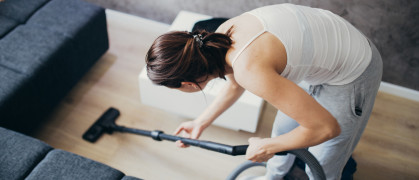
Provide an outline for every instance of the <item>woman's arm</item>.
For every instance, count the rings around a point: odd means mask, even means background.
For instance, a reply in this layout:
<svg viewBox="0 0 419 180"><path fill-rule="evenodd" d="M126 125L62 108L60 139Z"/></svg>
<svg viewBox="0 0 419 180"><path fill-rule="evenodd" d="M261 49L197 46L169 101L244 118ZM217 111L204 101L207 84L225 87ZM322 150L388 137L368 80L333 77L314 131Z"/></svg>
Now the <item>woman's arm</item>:
<svg viewBox="0 0 419 180"><path fill-rule="evenodd" d="M254 161L265 161L274 155L274 153L284 151L295 149L304 148L322 143L340 134L340 127L335 118L313 98L302 89L294 83L280 75L272 62L279 60L277 59L258 59L258 61L243 61L236 65L235 73L237 82L247 90L261 97L281 111L298 122L301 125L290 132L274 138L258 139L257 138L249 139L250 145L247 154L247 158ZM258 58L272 58L272 56L266 56L262 55Z"/></svg>
<svg viewBox="0 0 419 180"><path fill-rule="evenodd" d="M215 99L204 111L195 121L198 122L202 124L206 127L208 126L218 117L225 111L235 103L243 93L245 89L241 87L236 81L233 74L229 74L228 76L227 74L227 82Z"/></svg>
<svg viewBox="0 0 419 180"><path fill-rule="evenodd" d="M215 99L203 112L200 116L193 121L185 122L183 123L176 129L175 134L176 135L183 131L187 134L183 134L184 137L195 139L199 138L203 130L208 127L211 123L225 111L235 103L243 93L244 89L235 81L233 74L227 75L227 82ZM181 147L187 147L182 142L177 142L177 145Z"/></svg>

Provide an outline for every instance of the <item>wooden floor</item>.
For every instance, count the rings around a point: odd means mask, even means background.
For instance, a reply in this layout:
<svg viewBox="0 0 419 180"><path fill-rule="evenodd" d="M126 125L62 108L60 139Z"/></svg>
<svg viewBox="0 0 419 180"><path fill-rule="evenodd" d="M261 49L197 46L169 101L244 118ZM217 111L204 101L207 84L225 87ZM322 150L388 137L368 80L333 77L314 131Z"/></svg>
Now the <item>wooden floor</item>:
<svg viewBox="0 0 419 180"><path fill-rule="evenodd" d="M34 136L57 148L66 150L87 157L114 167L129 175L151 180L173 179L178 180L188 180L205 179L214 180L223 179L239 164L245 160L243 156L234 157L194 148L180 149L170 142L156 142L149 138L126 134L105 135L94 144L82 140L81 136L102 113L110 107L116 107L121 111L121 115L117 121L118 124L151 130L158 129L171 134L181 121L188 120L177 115L168 113L142 104L139 94L138 75L144 65L144 58L147 50L155 38L167 30L168 25L151 22L141 19L122 16L108 11L108 26L110 42L110 49L60 104L53 113L44 127L39 130ZM373 113L364 135L354 153L354 157L358 164L358 170L355 175L355 179L419 179L419 102L410 101L379 92ZM276 113L273 107L265 103L256 134L240 132L213 126L207 129L201 137L201 139L214 141L234 145L247 144L247 139L253 136L266 137L270 135L273 120ZM263 169L258 169L251 172L263 173Z"/></svg>

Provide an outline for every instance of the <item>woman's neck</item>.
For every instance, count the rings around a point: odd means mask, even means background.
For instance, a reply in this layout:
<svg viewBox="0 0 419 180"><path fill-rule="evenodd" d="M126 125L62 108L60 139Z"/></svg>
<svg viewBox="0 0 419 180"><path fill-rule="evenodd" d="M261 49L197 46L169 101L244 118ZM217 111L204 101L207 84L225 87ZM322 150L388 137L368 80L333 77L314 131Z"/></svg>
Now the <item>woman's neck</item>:
<svg viewBox="0 0 419 180"><path fill-rule="evenodd" d="M226 64L225 69L225 73L226 71L225 75L232 74L234 72L232 67L230 65Z"/></svg>

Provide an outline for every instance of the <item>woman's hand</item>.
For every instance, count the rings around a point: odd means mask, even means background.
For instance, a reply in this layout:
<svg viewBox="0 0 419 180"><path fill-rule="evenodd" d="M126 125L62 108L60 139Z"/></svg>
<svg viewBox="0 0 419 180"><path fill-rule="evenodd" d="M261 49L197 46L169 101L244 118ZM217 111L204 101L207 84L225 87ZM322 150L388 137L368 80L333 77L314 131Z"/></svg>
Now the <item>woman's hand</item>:
<svg viewBox="0 0 419 180"><path fill-rule="evenodd" d="M249 138L249 146L246 153L246 159L250 160L254 162L264 162L268 160L274 156L276 152L272 152L274 153L268 151L267 146L269 143L270 139L268 138L263 138L251 137L253 138Z"/></svg>
<svg viewBox="0 0 419 180"><path fill-rule="evenodd" d="M189 122L184 122L180 124L180 125L176 130L174 134L177 135L182 132L182 134L181 136L185 138L198 139L205 128L203 125L194 121L187 121ZM174 143L179 147L180 147L184 148L189 146L184 144L179 140Z"/></svg>

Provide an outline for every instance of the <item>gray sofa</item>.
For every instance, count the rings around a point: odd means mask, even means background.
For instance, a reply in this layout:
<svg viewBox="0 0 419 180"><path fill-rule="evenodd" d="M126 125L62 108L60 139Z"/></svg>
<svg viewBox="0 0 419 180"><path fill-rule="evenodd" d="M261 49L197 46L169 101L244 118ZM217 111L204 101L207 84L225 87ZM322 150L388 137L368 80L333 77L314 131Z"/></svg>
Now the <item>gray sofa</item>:
<svg viewBox="0 0 419 180"><path fill-rule="evenodd" d="M0 127L0 168L0 179L10 180L21 179L38 179L42 180L55 179L108 179L113 180L128 179L138 179L133 177L125 176L122 172L106 165L66 151L56 149L40 141L29 136L33 130L40 126L52 110L81 78L108 49L108 41L105 9L80 0L2 0L0 4Z"/></svg>
<svg viewBox="0 0 419 180"><path fill-rule="evenodd" d="M2 0L0 6L0 125L29 135L38 126L42 124L42 122L69 91L92 66L108 49L108 40L106 24L106 16L103 8L91 4L80 0Z"/></svg>
<svg viewBox="0 0 419 180"><path fill-rule="evenodd" d="M106 165L83 157L63 150L55 149L48 145L38 140L28 136L6 129L0 127L0 179L9 180L27 179L28 180L55 180L59 179L66 180L121 180L138 180L138 178L127 176L120 171Z"/></svg>

